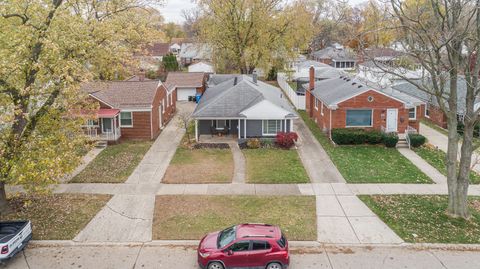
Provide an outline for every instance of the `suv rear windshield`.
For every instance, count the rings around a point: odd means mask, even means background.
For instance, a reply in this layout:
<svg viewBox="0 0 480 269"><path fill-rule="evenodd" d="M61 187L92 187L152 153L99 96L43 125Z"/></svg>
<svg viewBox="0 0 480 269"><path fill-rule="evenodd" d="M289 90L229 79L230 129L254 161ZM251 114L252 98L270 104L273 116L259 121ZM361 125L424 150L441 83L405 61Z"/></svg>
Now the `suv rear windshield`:
<svg viewBox="0 0 480 269"><path fill-rule="evenodd" d="M224 247L226 246L235 240L236 236L236 227L234 226L229 228L228 228L220 232L217 239L217 246L219 249Z"/></svg>
<svg viewBox="0 0 480 269"><path fill-rule="evenodd" d="M281 238L278 240L277 241L278 244L281 248L285 248L286 244L286 239L283 234L282 234Z"/></svg>

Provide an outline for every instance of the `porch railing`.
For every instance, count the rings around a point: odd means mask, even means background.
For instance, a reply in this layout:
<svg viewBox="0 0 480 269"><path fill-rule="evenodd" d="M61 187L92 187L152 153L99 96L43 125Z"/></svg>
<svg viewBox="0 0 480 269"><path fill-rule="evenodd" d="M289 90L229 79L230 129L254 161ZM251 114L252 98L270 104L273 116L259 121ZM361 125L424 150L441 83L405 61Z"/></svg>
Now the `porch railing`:
<svg viewBox="0 0 480 269"><path fill-rule="evenodd" d="M85 128L85 134L91 138L95 140L115 141L119 139L121 135L121 129L117 127L113 130L109 132L105 132L99 133L98 128L94 127L89 127Z"/></svg>
<svg viewBox="0 0 480 269"><path fill-rule="evenodd" d="M405 134L405 138L408 145L409 149L411 148L411 142L410 135L412 134L416 134L419 132L416 129L410 126L407 126Z"/></svg>

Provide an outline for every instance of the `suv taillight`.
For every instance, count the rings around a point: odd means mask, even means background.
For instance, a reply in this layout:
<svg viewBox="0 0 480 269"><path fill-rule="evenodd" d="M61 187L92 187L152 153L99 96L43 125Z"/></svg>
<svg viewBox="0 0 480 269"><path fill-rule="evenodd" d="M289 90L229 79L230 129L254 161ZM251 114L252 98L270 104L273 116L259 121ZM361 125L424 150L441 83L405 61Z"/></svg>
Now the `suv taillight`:
<svg viewBox="0 0 480 269"><path fill-rule="evenodd" d="M6 254L10 251L9 250L8 246L3 246L1 250L1 254Z"/></svg>

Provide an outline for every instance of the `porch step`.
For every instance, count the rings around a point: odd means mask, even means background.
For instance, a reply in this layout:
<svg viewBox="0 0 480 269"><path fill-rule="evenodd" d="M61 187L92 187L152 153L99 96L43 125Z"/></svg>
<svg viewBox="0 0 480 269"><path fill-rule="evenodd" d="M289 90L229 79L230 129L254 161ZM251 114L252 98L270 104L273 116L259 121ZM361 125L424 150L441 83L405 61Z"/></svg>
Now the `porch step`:
<svg viewBox="0 0 480 269"><path fill-rule="evenodd" d="M408 148L408 144L406 140L407 139L399 139L398 144L397 142L396 148Z"/></svg>
<svg viewBox="0 0 480 269"><path fill-rule="evenodd" d="M96 142L95 147L98 148L103 148L107 147L108 143L109 142L102 140L100 140Z"/></svg>

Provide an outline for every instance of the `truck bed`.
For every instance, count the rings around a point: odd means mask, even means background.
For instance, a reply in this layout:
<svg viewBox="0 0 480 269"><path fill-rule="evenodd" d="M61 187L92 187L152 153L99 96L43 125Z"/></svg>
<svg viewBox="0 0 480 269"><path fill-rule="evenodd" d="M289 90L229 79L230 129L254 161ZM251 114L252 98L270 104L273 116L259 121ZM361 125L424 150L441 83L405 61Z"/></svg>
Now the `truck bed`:
<svg viewBox="0 0 480 269"><path fill-rule="evenodd" d="M9 241L16 235L25 228L25 227L28 223L28 221L12 221L10 222L0 222L0 244L2 243L6 243Z"/></svg>

